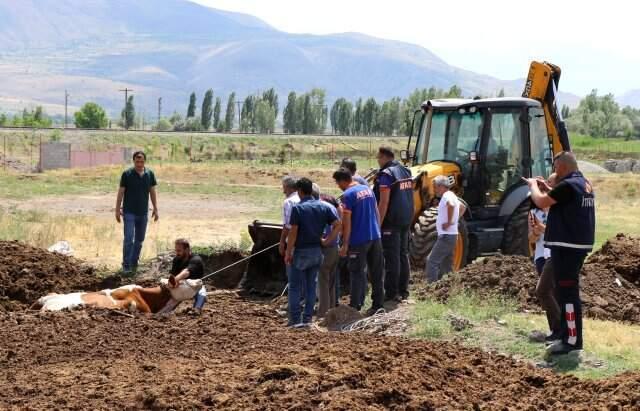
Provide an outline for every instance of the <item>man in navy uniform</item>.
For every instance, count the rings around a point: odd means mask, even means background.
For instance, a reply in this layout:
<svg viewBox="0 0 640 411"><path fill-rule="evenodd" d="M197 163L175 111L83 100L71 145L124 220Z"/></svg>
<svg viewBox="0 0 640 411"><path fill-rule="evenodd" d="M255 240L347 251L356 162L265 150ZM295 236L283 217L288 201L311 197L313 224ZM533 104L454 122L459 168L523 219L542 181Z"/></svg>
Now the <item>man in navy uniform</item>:
<svg viewBox="0 0 640 411"><path fill-rule="evenodd" d="M413 190L413 182L411 172L408 168L396 161L393 151L388 147L379 147L377 158L380 168L375 180L373 189L378 203L379 218L382 234L382 242L385 265L385 300L391 300L400 301L408 298L409 294L408 288L410 271L408 246L410 229L414 213Z"/></svg>
<svg viewBox="0 0 640 411"><path fill-rule="evenodd" d="M555 278L558 303L561 309L561 334L562 340L549 346L546 352L550 355L566 354L574 350L581 350L583 346L581 302L579 292L579 276L584 260L593 247L595 232L595 197L591 183L580 173L574 153L561 151L553 160L558 183L547 193L543 192L549 189L542 180L526 179L531 191L532 201L540 208L550 207L544 240L544 245L551 250L551 262Z"/></svg>

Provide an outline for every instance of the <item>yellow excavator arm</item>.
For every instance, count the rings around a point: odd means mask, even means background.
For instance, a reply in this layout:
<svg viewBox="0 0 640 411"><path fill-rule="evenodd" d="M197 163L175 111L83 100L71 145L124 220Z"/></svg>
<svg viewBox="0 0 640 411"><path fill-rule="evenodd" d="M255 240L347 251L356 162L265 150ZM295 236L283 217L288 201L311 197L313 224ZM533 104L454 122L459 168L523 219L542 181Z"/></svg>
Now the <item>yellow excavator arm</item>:
<svg viewBox="0 0 640 411"><path fill-rule="evenodd" d="M529 71L522 96L539 101L542 105L544 111L549 141L552 147L553 153L555 155L562 151L570 151L570 146L567 129L560 110L557 103L557 93L558 85L561 73L561 69L557 66L547 62L540 62L532 61Z"/></svg>

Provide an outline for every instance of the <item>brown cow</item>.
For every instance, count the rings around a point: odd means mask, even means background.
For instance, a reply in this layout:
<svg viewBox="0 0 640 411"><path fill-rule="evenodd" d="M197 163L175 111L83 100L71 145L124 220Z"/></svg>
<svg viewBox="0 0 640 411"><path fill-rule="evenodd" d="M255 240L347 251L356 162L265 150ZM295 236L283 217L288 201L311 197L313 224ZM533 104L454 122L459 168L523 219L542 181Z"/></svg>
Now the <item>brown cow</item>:
<svg viewBox="0 0 640 411"><path fill-rule="evenodd" d="M86 306L100 308L136 311L147 313L162 313L172 311L181 301L192 299L202 286L202 282L198 280L185 280L176 288L167 287L168 280L161 280L161 286L146 288L135 285L124 286L113 290L104 290L96 292L81 292L66 294L50 294L39 299L35 305L45 311L56 311Z"/></svg>

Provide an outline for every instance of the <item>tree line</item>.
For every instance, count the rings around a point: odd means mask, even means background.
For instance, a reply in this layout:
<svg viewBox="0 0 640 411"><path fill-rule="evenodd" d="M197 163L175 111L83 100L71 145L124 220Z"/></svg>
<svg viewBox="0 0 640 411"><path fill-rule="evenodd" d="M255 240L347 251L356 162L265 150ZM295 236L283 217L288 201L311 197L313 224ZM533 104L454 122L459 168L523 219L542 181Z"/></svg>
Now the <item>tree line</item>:
<svg viewBox="0 0 640 411"><path fill-rule="evenodd" d="M329 125L332 134L349 135L408 135L411 131L414 111L426 100L438 98L462 98L462 90L455 85L446 90L433 87L417 89L404 98L396 97L379 102L373 97L351 101L343 97L336 99L329 110L324 89L315 88L305 93L290 92L282 112L282 128L286 134L323 134ZM279 98L274 88L248 95L242 101L238 101L235 91L229 94L223 111L223 98L214 95L213 89L207 90L199 107L196 92L190 93L185 116L176 111L169 118L161 117L152 128L158 131L206 131L229 132L237 127L241 132L262 133L273 133L276 129L276 121L280 112ZM640 138L640 109L629 107L621 108L612 94L598 95L597 89L581 100L577 108L572 110L567 106L562 106L561 111L570 132L596 137ZM31 109L26 109L12 116L0 113L0 126L29 127L50 127L53 122L41 105ZM111 123L104 109L94 102L87 102L72 117L77 128L108 128ZM136 114L134 96L129 96L116 124L126 129L141 125L143 119ZM502 89L496 96L505 96Z"/></svg>
<svg viewBox="0 0 640 411"><path fill-rule="evenodd" d="M42 106L38 106L31 110L24 108L23 111L13 116L10 116L0 112L0 127L32 127L36 128L41 127L50 127L52 124L52 120L46 113Z"/></svg>
<svg viewBox="0 0 640 411"><path fill-rule="evenodd" d="M640 109L633 108L629 106L623 108L616 102L613 94L607 94L599 97L597 90L592 90L591 93L581 100L577 108L571 111L566 105L562 109L562 115L566 120L567 126L569 131L594 137L608 137L640 138Z"/></svg>
<svg viewBox="0 0 640 411"><path fill-rule="evenodd" d="M414 90L410 95L403 99L396 97L379 103L373 98L364 99L360 98L353 103L344 98L337 99L330 110L330 119L333 133L347 135L382 135L386 136L410 134L414 111L418 109L425 100L437 98L462 98L462 90L455 85L447 90L432 87Z"/></svg>

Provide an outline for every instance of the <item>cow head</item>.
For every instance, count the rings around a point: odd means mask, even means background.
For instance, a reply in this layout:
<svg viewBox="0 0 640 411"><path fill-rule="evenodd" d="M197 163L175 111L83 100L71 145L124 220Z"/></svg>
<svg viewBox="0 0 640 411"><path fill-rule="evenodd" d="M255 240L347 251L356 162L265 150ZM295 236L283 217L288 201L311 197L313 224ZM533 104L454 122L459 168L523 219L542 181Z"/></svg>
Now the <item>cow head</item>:
<svg viewBox="0 0 640 411"><path fill-rule="evenodd" d="M193 299L199 291L202 288L203 284L202 280L196 279L189 279L182 281L178 287L174 288L167 287L169 280L167 279L161 279L160 282L170 293L173 299L177 301L183 301Z"/></svg>

